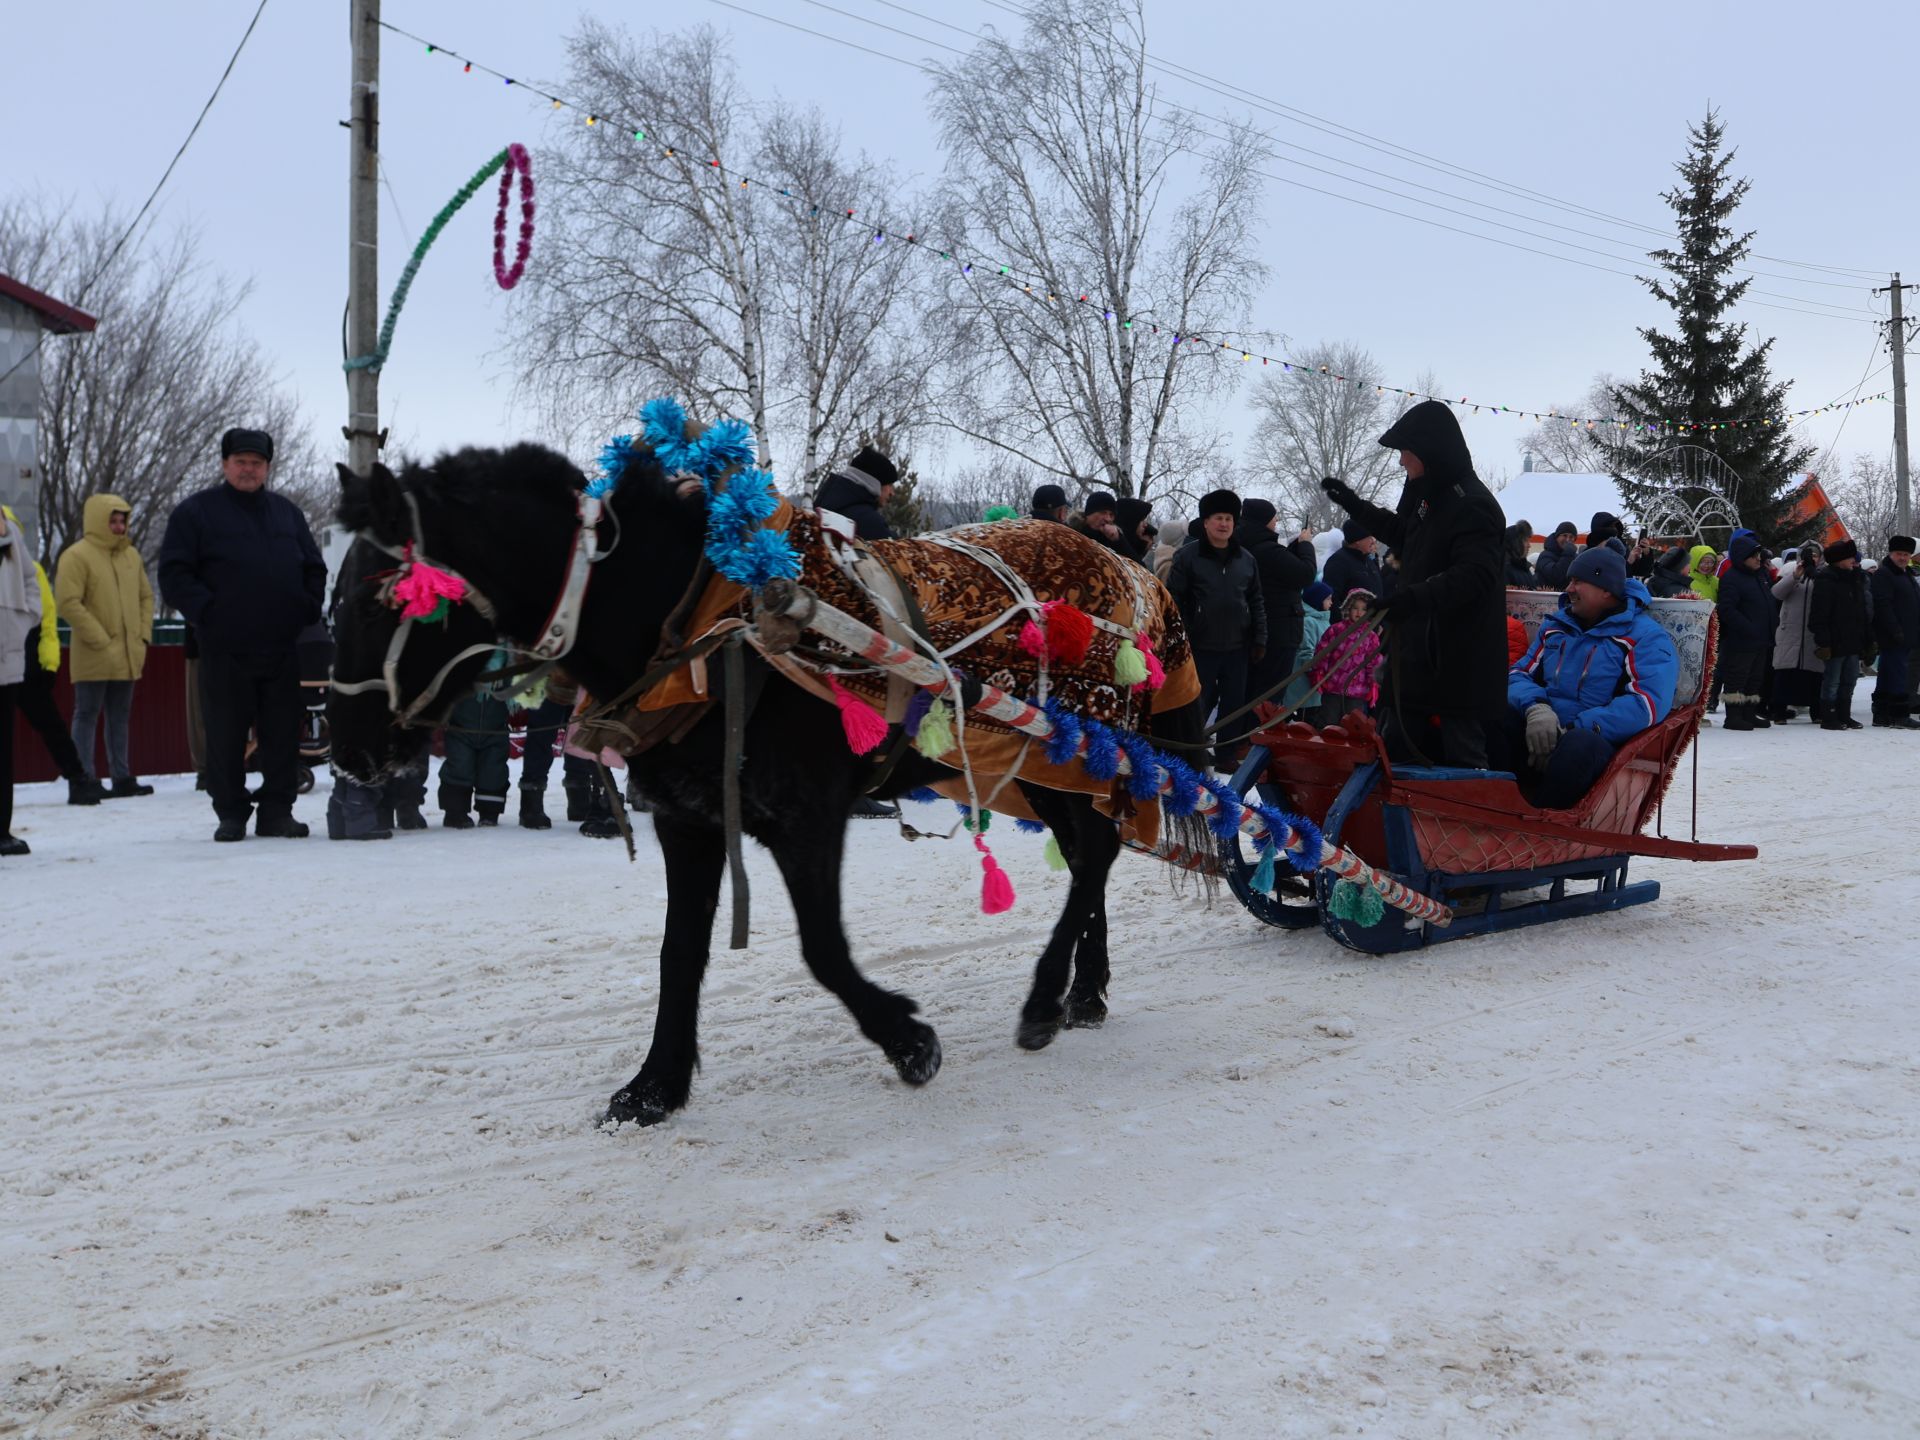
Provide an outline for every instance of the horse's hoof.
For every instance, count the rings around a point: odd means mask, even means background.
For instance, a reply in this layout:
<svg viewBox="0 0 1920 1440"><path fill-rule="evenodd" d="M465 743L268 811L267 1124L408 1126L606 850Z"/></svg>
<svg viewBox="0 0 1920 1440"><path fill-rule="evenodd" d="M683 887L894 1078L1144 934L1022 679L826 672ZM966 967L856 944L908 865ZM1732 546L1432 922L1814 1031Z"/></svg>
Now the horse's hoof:
<svg viewBox="0 0 1920 1440"><path fill-rule="evenodd" d="M1016 1033L1017 1044L1026 1051L1037 1051L1045 1048L1056 1038L1062 1022L1057 1018L1043 1020L1023 1019Z"/></svg>
<svg viewBox="0 0 1920 1440"><path fill-rule="evenodd" d="M889 1050L888 1056L903 1082L916 1087L928 1083L939 1071L942 1061L942 1050L937 1034L930 1026L916 1025L917 1033L910 1044L899 1050Z"/></svg>
<svg viewBox="0 0 1920 1440"><path fill-rule="evenodd" d="M642 1126L650 1126L665 1120L676 1107L670 1106L652 1090L629 1086L617 1091L611 1098L605 1111L600 1118L600 1124L631 1123Z"/></svg>
<svg viewBox="0 0 1920 1440"><path fill-rule="evenodd" d="M1068 997L1064 1025L1070 1029L1077 1028L1084 1029L1101 1027L1107 1018L1108 1009L1103 999L1096 995L1087 997Z"/></svg>

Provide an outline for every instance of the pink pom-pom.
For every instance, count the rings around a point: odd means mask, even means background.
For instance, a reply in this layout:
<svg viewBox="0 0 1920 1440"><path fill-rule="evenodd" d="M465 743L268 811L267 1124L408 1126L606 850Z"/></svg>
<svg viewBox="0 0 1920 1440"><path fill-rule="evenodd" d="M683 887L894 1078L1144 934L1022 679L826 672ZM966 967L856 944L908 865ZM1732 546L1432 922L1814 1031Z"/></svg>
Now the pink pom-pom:
<svg viewBox="0 0 1920 1440"><path fill-rule="evenodd" d="M408 546L404 575L393 585L393 597L400 602L402 619L425 619L432 616L442 600L456 605L465 599L466 586L458 576L424 563L411 560L411 546Z"/></svg>
<svg viewBox="0 0 1920 1440"><path fill-rule="evenodd" d="M886 740L889 728L885 718L866 702L843 687L837 679L829 677L829 686L840 712L844 731L850 748L857 754L866 754L877 748Z"/></svg>
<svg viewBox="0 0 1920 1440"><path fill-rule="evenodd" d="M1043 633L1034 621L1030 620L1024 624L1019 636L1019 644L1026 653L1037 659L1042 658L1046 652L1046 641Z"/></svg>
<svg viewBox="0 0 1920 1440"><path fill-rule="evenodd" d="M974 838L975 847L982 857L983 880L981 906L982 914L997 915L1011 909L1015 902L1016 897L1009 878L997 862L981 836L976 834Z"/></svg>
<svg viewBox="0 0 1920 1440"><path fill-rule="evenodd" d="M1166 678L1164 668L1155 653L1149 635L1143 631L1137 633L1135 643L1147 668L1148 678L1144 683L1146 689L1157 690L1164 686Z"/></svg>

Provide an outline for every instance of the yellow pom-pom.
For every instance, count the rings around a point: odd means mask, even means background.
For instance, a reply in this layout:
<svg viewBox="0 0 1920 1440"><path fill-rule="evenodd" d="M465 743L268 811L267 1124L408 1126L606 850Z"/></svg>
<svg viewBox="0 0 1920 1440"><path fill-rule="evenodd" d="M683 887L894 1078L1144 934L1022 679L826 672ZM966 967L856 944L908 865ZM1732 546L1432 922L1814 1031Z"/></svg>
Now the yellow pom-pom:
<svg viewBox="0 0 1920 1440"><path fill-rule="evenodd" d="M1123 639L1118 647L1114 664L1114 674L1116 682L1129 687L1145 683L1148 678L1148 670L1144 659L1131 639Z"/></svg>
<svg viewBox="0 0 1920 1440"><path fill-rule="evenodd" d="M927 758L937 759L951 751L955 744L952 722L952 704L943 697L935 700L922 720L915 741L915 748Z"/></svg>

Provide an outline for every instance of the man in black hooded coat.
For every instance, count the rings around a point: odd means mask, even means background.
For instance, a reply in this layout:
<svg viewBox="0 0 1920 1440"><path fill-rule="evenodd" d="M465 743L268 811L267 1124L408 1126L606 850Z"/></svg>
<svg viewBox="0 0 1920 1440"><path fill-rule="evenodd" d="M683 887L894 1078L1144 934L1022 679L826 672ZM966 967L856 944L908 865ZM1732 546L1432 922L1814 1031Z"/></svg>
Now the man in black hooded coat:
<svg viewBox="0 0 1920 1440"><path fill-rule="evenodd" d="M1277 509L1269 500L1254 498L1243 501L1237 539L1255 559L1266 610L1268 635L1264 658L1249 669L1248 697L1260 697L1293 670L1304 632L1304 610L1301 591L1315 580L1317 565L1312 544L1301 537L1282 545L1277 530Z"/></svg>
<svg viewBox="0 0 1920 1440"><path fill-rule="evenodd" d="M1402 565L1399 583L1377 608L1384 614L1386 672L1380 707L1390 757L1405 762L1487 768L1490 744L1501 745L1507 680L1504 568L1504 514L1476 473L1456 417L1443 402L1425 401L1409 410L1380 438L1380 445L1399 450L1408 479L1393 512L1370 504L1337 479L1323 481L1325 493L1392 546Z"/></svg>
<svg viewBox="0 0 1920 1440"><path fill-rule="evenodd" d="M864 446L852 460L835 468L820 487L815 496L815 507L839 514L853 523L856 535L865 541L895 538L883 508L898 480L898 472L891 460L871 446Z"/></svg>

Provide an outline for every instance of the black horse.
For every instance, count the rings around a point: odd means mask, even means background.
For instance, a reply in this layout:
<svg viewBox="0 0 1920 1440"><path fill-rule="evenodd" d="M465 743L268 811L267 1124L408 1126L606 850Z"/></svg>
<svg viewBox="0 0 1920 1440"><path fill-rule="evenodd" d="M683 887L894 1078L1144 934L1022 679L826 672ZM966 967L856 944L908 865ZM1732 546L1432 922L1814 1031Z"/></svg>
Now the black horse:
<svg viewBox="0 0 1920 1440"><path fill-rule="evenodd" d="M477 652L440 673L464 648L500 641L529 648L547 624L567 573L586 478L562 456L537 445L463 450L395 476L379 464L364 478L342 468L338 520L359 536L343 564L330 721L335 766L360 781L377 781L416 760L427 745L433 715L472 684L486 658ZM910 1085L925 1084L941 1066L940 1042L912 999L867 981L852 962L843 926L840 875L848 811L872 779L872 763L848 749L836 710L774 673L767 677L747 720L740 786L743 830L773 853L793 902L805 962ZM630 776L651 804L669 887L653 1044L638 1074L612 1096L606 1118L652 1124L686 1104L697 1060L698 1003L727 856L722 826L724 713L716 706L679 743L659 745L632 758ZM596 564L565 671L595 696L618 696L646 672L666 622L690 584L705 541L706 509L699 487L672 483L652 455L641 451L607 500L598 535L610 552ZM1038 962L1016 1037L1021 1047L1041 1049L1064 1027L1102 1023L1109 975L1104 889L1120 844L1116 828L1086 797L1019 785L1058 841L1072 880L1065 907ZM443 624L410 624L389 686L379 684L401 621L379 583L407 544L467 580L484 603L455 604ZM909 751L877 795L887 799L955 773ZM1191 706L1156 717L1162 737L1195 741L1199 724ZM411 726L396 721L440 676L442 688Z"/></svg>

